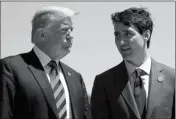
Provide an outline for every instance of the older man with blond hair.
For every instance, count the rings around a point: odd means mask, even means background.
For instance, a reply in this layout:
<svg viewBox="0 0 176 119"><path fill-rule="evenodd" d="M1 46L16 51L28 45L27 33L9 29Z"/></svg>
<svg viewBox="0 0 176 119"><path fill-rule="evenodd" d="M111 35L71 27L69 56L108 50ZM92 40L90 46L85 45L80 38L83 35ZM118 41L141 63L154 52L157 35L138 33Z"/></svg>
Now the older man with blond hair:
<svg viewBox="0 0 176 119"><path fill-rule="evenodd" d="M87 94L85 85L83 80L81 74L77 72L71 68L60 61L60 59L66 56L70 52L72 44L73 39L72 32L73 30L72 17L79 13L68 8L57 6L47 6L45 7L41 7L35 14L32 20L32 36L31 40L34 45L33 49L30 52L4 58L0 60L0 119L91 119L90 109L89 107Z"/></svg>

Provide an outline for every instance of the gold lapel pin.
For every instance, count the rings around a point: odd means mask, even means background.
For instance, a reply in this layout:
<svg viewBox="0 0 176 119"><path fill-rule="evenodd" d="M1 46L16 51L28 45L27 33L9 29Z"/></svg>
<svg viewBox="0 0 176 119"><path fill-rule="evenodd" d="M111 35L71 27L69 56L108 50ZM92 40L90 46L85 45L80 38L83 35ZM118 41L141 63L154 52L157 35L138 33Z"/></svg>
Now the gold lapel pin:
<svg viewBox="0 0 176 119"><path fill-rule="evenodd" d="M160 76L159 76L157 80L160 82L162 82L164 80L164 76L162 75Z"/></svg>

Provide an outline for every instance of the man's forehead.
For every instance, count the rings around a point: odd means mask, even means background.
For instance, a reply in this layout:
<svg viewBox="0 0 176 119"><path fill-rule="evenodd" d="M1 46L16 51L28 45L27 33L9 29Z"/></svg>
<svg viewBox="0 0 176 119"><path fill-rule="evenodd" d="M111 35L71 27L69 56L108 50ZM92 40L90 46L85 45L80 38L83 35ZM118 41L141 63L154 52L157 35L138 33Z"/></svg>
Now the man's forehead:
<svg viewBox="0 0 176 119"><path fill-rule="evenodd" d="M68 17L64 18L61 22L62 24L66 24L69 25L67 24L72 25L72 21L71 17Z"/></svg>
<svg viewBox="0 0 176 119"><path fill-rule="evenodd" d="M122 24L124 23L118 22L114 24L114 30L126 30L130 28L131 26L126 25Z"/></svg>
<svg viewBox="0 0 176 119"><path fill-rule="evenodd" d="M72 21L70 17L65 17L67 18L61 18L63 19L57 18L52 19L52 21L50 22L52 22L56 25L72 25Z"/></svg>
<svg viewBox="0 0 176 119"><path fill-rule="evenodd" d="M136 28L133 24L129 25L126 25L120 22L118 22L114 24L114 30L117 31L132 31L136 30Z"/></svg>

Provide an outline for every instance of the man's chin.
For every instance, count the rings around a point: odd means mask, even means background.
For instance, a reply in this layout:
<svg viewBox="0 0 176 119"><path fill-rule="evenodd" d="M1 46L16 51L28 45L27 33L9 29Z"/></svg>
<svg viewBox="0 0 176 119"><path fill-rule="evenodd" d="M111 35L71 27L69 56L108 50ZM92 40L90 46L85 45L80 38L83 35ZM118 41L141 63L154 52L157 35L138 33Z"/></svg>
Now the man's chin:
<svg viewBox="0 0 176 119"><path fill-rule="evenodd" d="M62 50L65 50L63 51L66 55L71 52L71 47L66 47Z"/></svg>
<svg viewBox="0 0 176 119"><path fill-rule="evenodd" d="M57 60L62 59L63 58L70 53L70 50L65 50L54 58Z"/></svg>
<svg viewBox="0 0 176 119"><path fill-rule="evenodd" d="M131 58L129 54L122 54L122 58L125 60L130 60Z"/></svg>

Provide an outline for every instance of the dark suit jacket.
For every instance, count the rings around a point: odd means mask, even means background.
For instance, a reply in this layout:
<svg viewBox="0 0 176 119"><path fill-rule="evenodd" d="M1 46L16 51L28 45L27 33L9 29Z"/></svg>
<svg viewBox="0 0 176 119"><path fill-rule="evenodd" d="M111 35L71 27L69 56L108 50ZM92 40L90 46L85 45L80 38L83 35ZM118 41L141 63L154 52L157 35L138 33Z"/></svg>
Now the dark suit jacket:
<svg viewBox="0 0 176 119"><path fill-rule="evenodd" d="M93 87L92 91L91 100L91 104L92 118L95 119L141 119L131 88L126 68L124 62L123 62L118 65L101 74L96 76ZM151 70L150 81L149 96L149 100L147 104L148 108L147 107L146 119L169 119L174 118L175 110L175 70L171 68L159 63L152 60Z"/></svg>
<svg viewBox="0 0 176 119"><path fill-rule="evenodd" d="M56 106L54 98L52 94L52 90L45 73L43 68L33 50L31 52L15 56L11 56L0 60L0 119L59 119L57 113ZM63 63L61 63L61 67L64 74L69 91L72 111L73 117L75 119L89 119L91 118L86 89L81 75Z"/></svg>

